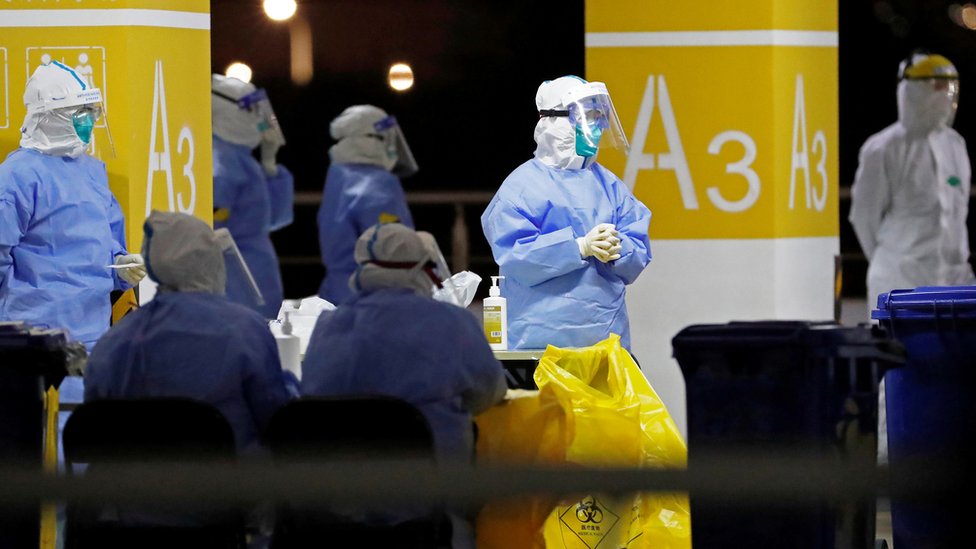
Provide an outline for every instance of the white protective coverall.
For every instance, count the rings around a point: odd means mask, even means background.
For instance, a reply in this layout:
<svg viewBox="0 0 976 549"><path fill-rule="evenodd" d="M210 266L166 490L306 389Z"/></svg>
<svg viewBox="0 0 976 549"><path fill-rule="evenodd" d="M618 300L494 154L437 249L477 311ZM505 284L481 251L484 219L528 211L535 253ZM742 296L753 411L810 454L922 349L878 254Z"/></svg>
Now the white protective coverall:
<svg viewBox="0 0 976 549"><path fill-rule="evenodd" d="M858 168L852 190L852 201L849 219L869 263L867 278L869 311L875 307L878 294L894 289L933 285L959 285L976 283L969 259L970 252L966 222L970 192L970 165L964 138L950 127L956 111L958 92L958 72L947 59L938 55L916 53L902 63L897 91L899 120L869 138L861 148Z"/></svg>

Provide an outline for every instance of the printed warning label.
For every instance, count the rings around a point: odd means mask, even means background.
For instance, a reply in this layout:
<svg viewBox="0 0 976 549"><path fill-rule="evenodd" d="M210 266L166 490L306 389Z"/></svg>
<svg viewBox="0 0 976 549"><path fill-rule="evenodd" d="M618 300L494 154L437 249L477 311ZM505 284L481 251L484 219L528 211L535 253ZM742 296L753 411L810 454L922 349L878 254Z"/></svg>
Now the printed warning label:
<svg viewBox="0 0 976 549"><path fill-rule="evenodd" d="M594 497L587 497L574 504L559 510L560 529L565 541L569 541L574 535L587 549L596 549L610 533L619 520L619 516L614 513Z"/></svg>

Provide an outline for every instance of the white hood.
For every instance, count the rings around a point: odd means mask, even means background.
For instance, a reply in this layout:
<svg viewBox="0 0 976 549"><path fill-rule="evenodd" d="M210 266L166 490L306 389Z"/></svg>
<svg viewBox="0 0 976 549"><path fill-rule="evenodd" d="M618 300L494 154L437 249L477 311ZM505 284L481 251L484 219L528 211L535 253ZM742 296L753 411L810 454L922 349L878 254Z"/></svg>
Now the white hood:
<svg viewBox="0 0 976 549"><path fill-rule="evenodd" d="M582 169L588 159L576 154L575 132L567 116L541 117L536 125L534 136L537 146L534 156L548 166L564 169ZM562 110L568 108L561 100L569 90L582 86L586 81L574 76L565 76L549 81L543 82L538 89L536 97L537 110L550 109Z"/></svg>
<svg viewBox="0 0 976 549"><path fill-rule="evenodd" d="M21 130L20 146L54 156L65 156L76 158L83 154L88 146L81 139L75 130L68 110L79 105L102 103L100 90L88 88L81 78L70 68L55 61L49 64L39 66L27 82L23 98L27 111Z"/></svg>

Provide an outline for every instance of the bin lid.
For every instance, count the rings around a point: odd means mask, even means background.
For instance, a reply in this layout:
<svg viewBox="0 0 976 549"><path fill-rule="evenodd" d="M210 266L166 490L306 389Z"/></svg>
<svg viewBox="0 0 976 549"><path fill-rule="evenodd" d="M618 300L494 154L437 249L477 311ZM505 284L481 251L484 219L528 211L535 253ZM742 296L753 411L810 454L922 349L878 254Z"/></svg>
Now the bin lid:
<svg viewBox="0 0 976 549"><path fill-rule="evenodd" d="M880 320L901 319L929 319L948 316L967 318L976 318L976 286L923 286L912 289L896 289L878 296L877 307L871 314L872 319Z"/></svg>
<svg viewBox="0 0 976 549"><path fill-rule="evenodd" d="M768 321L734 321L726 323L693 325L685 327L672 339L673 355L676 359L685 350L697 351L711 348L724 349L735 347L744 347L784 345L812 348L831 348L833 353L843 346L859 346L877 347L887 353L889 338L874 327L863 325L855 327L843 326L833 321L766 320Z"/></svg>
<svg viewBox="0 0 976 549"><path fill-rule="evenodd" d="M28 349L34 349L48 351L58 350L68 345L70 341L67 331L60 329L35 328L21 321L0 322L0 353L11 350Z"/></svg>
<svg viewBox="0 0 976 549"><path fill-rule="evenodd" d="M763 353L775 348L788 348L801 355L813 358L839 358L876 361L885 369L901 366L904 362L904 349L902 344L892 339L877 325L863 324L856 326L843 326L833 321L814 321L772 320L768 321L734 321L722 324L702 324L685 327L672 340L672 354L685 374L694 371L702 361L702 353L719 352L723 354L730 352ZM783 363L783 367L792 367L796 364Z"/></svg>

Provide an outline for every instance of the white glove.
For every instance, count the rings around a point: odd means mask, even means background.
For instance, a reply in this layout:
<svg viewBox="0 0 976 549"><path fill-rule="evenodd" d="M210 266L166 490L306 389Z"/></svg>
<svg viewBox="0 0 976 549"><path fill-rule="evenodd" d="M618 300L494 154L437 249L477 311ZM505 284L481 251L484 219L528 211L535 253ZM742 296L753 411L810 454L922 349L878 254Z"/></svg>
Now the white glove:
<svg viewBox="0 0 976 549"><path fill-rule="evenodd" d="M592 256L602 262L606 263L620 258L619 252L621 251L620 240L613 224L606 223L602 223L591 229L587 235L576 239L579 249L581 257L585 259Z"/></svg>
<svg viewBox="0 0 976 549"><path fill-rule="evenodd" d="M144 261L140 254L120 254L115 257L115 265L121 267L117 269L119 277L132 285L138 284L146 275L146 269Z"/></svg>
<svg viewBox="0 0 976 549"><path fill-rule="evenodd" d="M272 139L266 139L261 142L260 158L262 166L266 174L270 177L278 176L278 168L276 158L277 152L281 146L279 141Z"/></svg>

